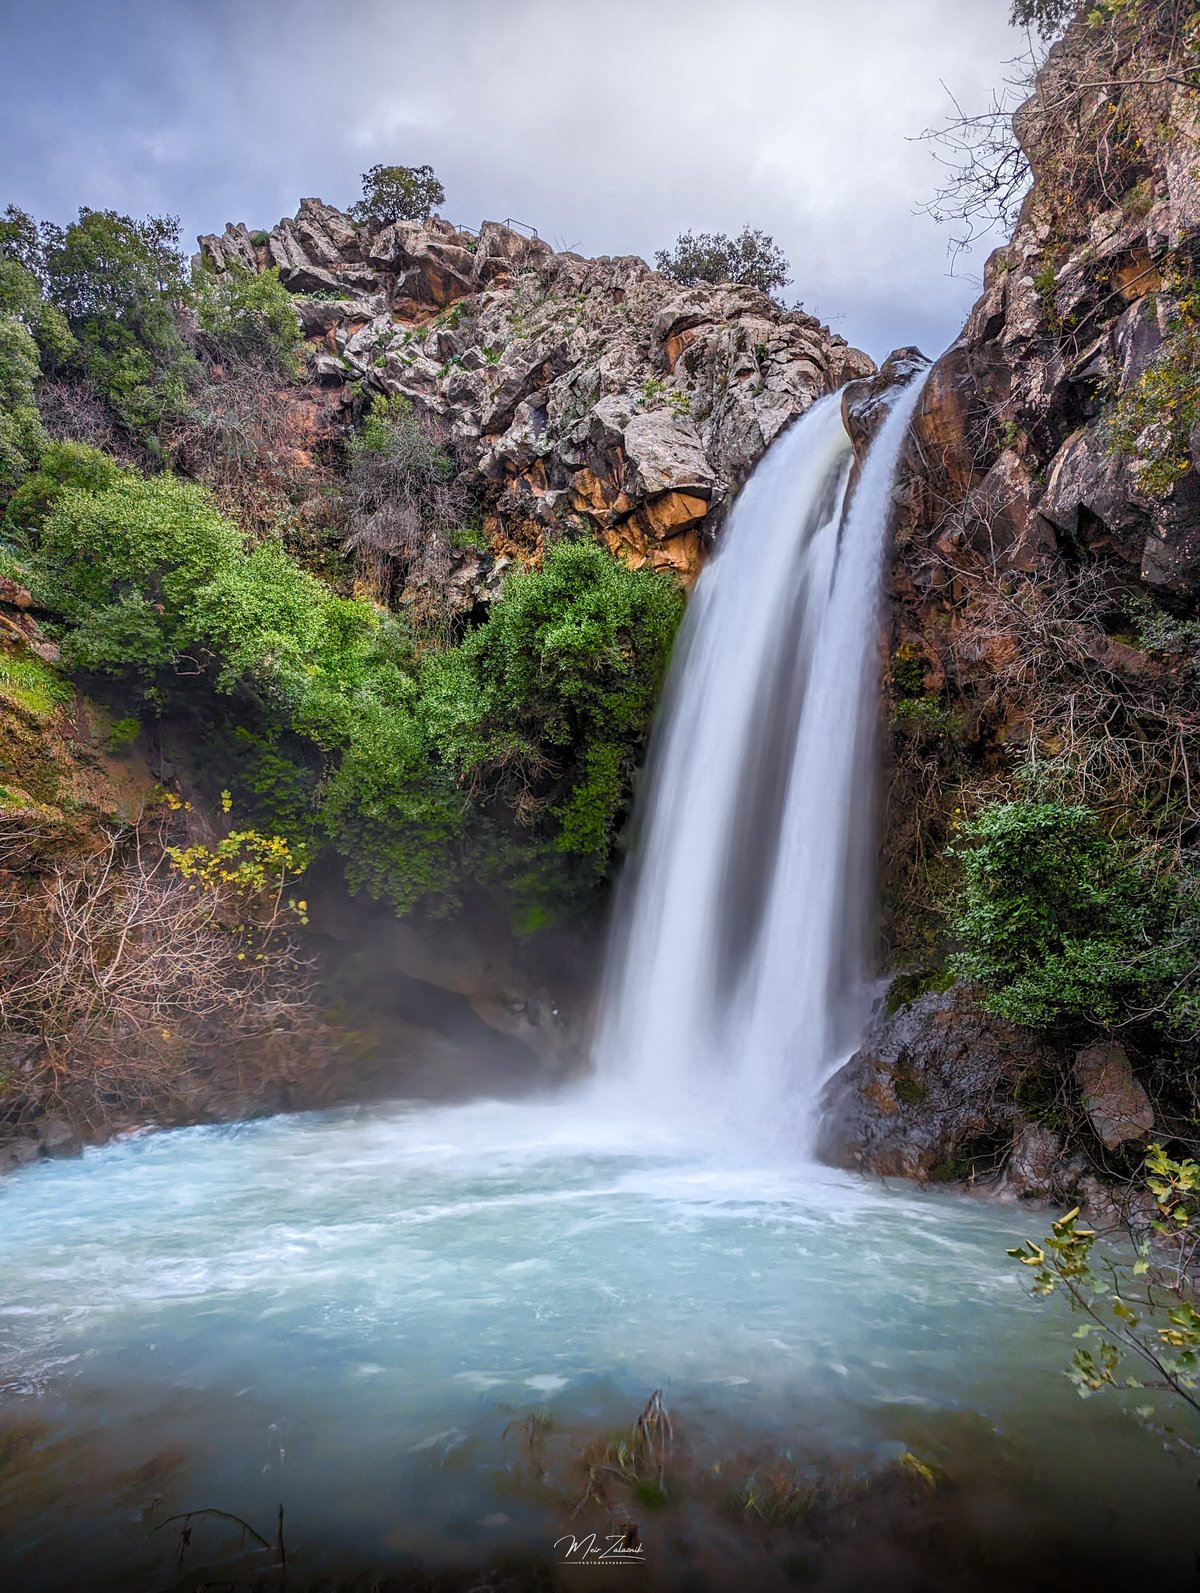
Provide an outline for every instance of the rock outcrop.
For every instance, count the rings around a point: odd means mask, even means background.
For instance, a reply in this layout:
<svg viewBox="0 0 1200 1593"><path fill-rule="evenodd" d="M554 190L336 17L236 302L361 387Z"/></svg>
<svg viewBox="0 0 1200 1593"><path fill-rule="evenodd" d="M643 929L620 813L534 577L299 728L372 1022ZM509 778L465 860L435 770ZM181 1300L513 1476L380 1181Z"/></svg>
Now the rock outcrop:
<svg viewBox="0 0 1200 1593"><path fill-rule="evenodd" d="M1051 53L1036 94L1016 120L1035 180L1011 241L988 259L982 293L960 337L930 371L898 482L887 641L892 760L885 845L885 926L890 958L916 984L947 964L947 903L953 895L955 808L1010 796L1014 752L1052 762L1081 730L1084 704L1100 705L1085 734L1133 749L1131 766L1157 739L1193 767L1200 758L1192 696L1194 653L1185 640L1164 651L1153 639L1195 611L1200 594L1200 429L1180 438L1168 380L1162 417L1146 413L1144 375L1184 361L1200 271L1200 97L1163 63L1164 47L1137 7L1095 29L1081 17ZM1050 1037L984 1016L968 990L925 996L875 1026L858 1054L829 1086L823 1148L828 1158L871 1171L923 1179L988 1174L1015 1192L1102 1201L1094 1171L1126 1173L1154 1128L1154 1111L1138 1076L1137 1034L1125 1034L1130 1050L1079 1028ZM843 402L847 426L861 454L879 417L881 381L854 383ZM1131 809L1146 795L1130 773L1107 800ZM1028 1089L1062 1092L1034 1109ZM1086 69L1102 46L1103 72Z"/></svg>
<svg viewBox="0 0 1200 1593"><path fill-rule="evenodd" d="M1114 405L1129 393L1162 350L1200 266L1200 179L1196 176L1195 147L1200 136L1200 98L1180 81L1171 81L1161 61L1138 56L1146 45L1135 18L1113 31L1107 81L1081 109L1074 160L1088 172L1106 158L1087 147L1087 108L1118 124L1126 147L1104 170L1100 194L1061 192L1072 172L1064 171L1061 129L1047 123L1041 105L1079 73L1093 33L1081 19L1051 54L1037 93L1017 116L1036 182L1010 243L994 252L985 266L984 290L956 344L935 364L915 426L914 468L923 483L919 515L948 556L956 550L1019 570L1044 568L1057 554L1111 558L1170 606L1187 608L1200 593L1200 437L1193 434L1190 468L1166 492L1149 489L1145 469L1164 448L1160 436L1134 437L1134 448L1117 447L1112 426ZM1111 104L1124 74L1132 84Z"/></svg>
<svg viewBox="0 0 1200 1593"><path fill-rule="evenodd" d="M724 505L773 438L818 397L874 370L871 360L801 310L785 310L755 289L727 284L680 287L635 257L585 259L491 221L473 233L436 217L368 230L319 200L306 199L259 244L240 223L200 239L200 258L212 270L276 268L294 297L314 376L340 390L350 413L374 394L404 395L440 424L464 467L483 476L490 544L499 555L527 556L568 526L585 529L631 563L673 568L685 579L695 575Z"/></svg>
<svg viewBox="0 0 1200 1593"><path fill-rule="evenodd" d="M970 993L959 985L944 993L928 993L875 1023L857 1054L826 1086L818 1151L827 1161L877 1175L907 1177L921 1182L997 1178L1006 1165L1013 1166L1022 1193L1049 1194L1062 1191L1061 1146L1053 1135L1038 1140L1013 1091L1022 1076L1052 1064L1055 1054L1030 1031L981 1013Z"/></svg>

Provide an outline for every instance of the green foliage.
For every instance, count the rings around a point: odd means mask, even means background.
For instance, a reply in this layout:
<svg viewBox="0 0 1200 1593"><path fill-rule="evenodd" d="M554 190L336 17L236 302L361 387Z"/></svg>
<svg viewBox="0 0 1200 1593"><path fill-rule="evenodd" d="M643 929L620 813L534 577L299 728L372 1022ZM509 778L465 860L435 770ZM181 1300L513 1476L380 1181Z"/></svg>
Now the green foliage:
<svg viewBox="0 0 1200 1593"><path fill-rule="evenodd" d="M275 268L256 273L236 262L220 273L202 268L195 276L196 307L200 326L213 339L222 358L249 359L272 365L288 378L296 374L296 357L302 338L295 307Z"/></svg>
<svg viewBox="0 0 1200 1593"><path fill-rule="evenodd" d="M430 764L428 744L416 715L365 695L354 703L355 713L338 767L329 779L321 808L321 821L336 848L347 858L346 876L352 890L364 888L375 897L386 896L401 913L422 901L436 911L457 906L457 844L463 824L463 803L448 777Z"/></svg>
<svg viewBox="0 0 1200 1593"><path fill-rule="evenodd" d="M106 744L110 752L119 753L128 749L136 740L141 730L140 720L133 716L125 716L112 723L106 738Z"/></svg>
<svg viewBox="0 0 1200 1593"><path fill-rule="evenodd" d="M1109 440L1112 451L1135 458L1139 486L1152 496L1163 497L1192 470L1191 441L1200 423L1200 280L1188 284L1170 321L1163 346L1137 381L1117 399L1109 419Z"/></svg>
<svg viewBox="0 0 1200 1593"><path fill-rule="evenodd" d="M592 542L560 542L547 551L542 569L513 574L485 623L451 653L430 658L423 675L423 708L432 741L445 763L473 788L505 798L519 818L539 826L556 851L573 859L580 883L594 883L605 873L661 684L684 601L672 577L646 570L633 571Z"/></svg>
<svg viewBox="0 0 1200 1593"><path fill-rule="evenodd" d="M381 228L397 221L426 219L445 201L444 188L429 165L411 167L377 164L362 174L363 197L351 207L350 214L357 221L373 228Z"/></svg>
<svg viewBox="0 0 1200 1593"><path fill-rule="evenodd" d="M125 469L112 457L86 445L72 442L57 442L49 445L42 454L35 472L28 475L9 501L5 515L5 529L19 544L26 545L30 532L42 524L63 492L70 487L88 494L105 491L121 480L126 473Z"/></svg>
<svg viewBox="0 0 1200 1593"><path fill-rule="evenodd" d="M909 642L901 642L892 655L890 671L892 683L897 696L903 699L918 698L923 695L926 664L920 651Z"/></svg>
<svg viewBox="0 0 1200 1593"><path fill-rule="evenodd" d="M74 351L74 340L60 310L43 296L44 249L41 232L31 217L10 205L0 223L0 315L14 316L26 325L42 352L54 360L64 360Z"/></svg>
<svg viewBox="0 0 1200 1593"><path fill-rule="evenodd" d="M231 691L241 680L254 679L266 691L295 701L306 679L322 667L322 656L333 644L334 629L343 616L354 627L365 628L370 624L364 606L339 597L299 566L278 542L266 542L243 554L241 548L215 562L209 579L197 589L185 615L191 642L205 644L219 661L214 683L219 691Z"/></svg>
<svg viewBox="0 0 1200 1593"><path fill-rule="evenodd" d="M1152 1144L1144 1164L1144 1190L1154 1214L1147 1231L1138 1238L1132 1262L1119 1254L1094 1258L1097 1234L1079 1226L1078 1207L1051 1224L1052 1232L1039 1243L1031 1241L1008 1250L1009 1256L1033 1272L1030 1294L1043 1299L1061 1291L1084 1320L1074 1337L1080 1342L1065 1373L1084 1399L1106 1390L1159 1390L1200 1416L1200 1312L1196 1308L1196 1259L1200 1246L1200 1167L1193 1159L1173 1160L1159 1144ZM1162 1420L1151 1403L1135 1409L1171 1445L1199 1455L1198 1447L1181 1436L1174 1420ZM1126 1368L1132 1364L1142 1375L1134 1378Z"/></svg>
<svg viewBox="0 0 1200 1593"><path fill-rule="evenodd" d="M147 479L124 470L108 486L92 493L70 485L61 489L36 534L31 589L67 623L62 654L70 666L115 673L131 667L144 673L177 663L189 648L209 639L197 628L197 614L205 586L243 554L242 532L219 515L203 487L168 476Z"/></svg>
<svg viewBox="0 0 1200 1593"><path fill-rule="evenodd" d="M177 312L190 298L176 220L154 216L141 222L113 211L83 210L77 221L64 228L42 226L45 278L50 299L61 310L78 345L77 360L106 397L118 419L132 431L149 437L167 412L182 407L196 364L180 333Z"/></svg>
<svg viewBox="0 0 1200 1593"><path fill-rule="evenodd" d="M1010 19L1015 26L1034 27L1044 39L1054 38L1075 13L1078 8L1078 0L1013 0Z"/></svg>
<svg viewBox="0 0 1200 1593"><path fill-rule="evenodd" d="M28 327L14 316L0 313L0 490L15 487L35 463L47 443L35 397L40 371L37 346Z"/></svg>
<svg viewBox="0 0 1200 1593"><path fill-rule="evenodd" d="M1084 1021L1104 1025L1130 1016L1157 1013L1165 1023L1185 1030L1200 1021L1194 974L1200 958L1200 902L1194 858L1172 870L1152 854L1139 856L1101 830L1096 815L1085 807L1024 800L988 805L962 831L967 846L954 849L962 864L962 885L952 922L962 948L953 961L957 974L983 987L986 1010L1033 1027Z"/></svg>
<svg viewBox="0 0 1200 1593"><path fill-rule="evenodd" d="M326 840L344 855L350 884L389 898L400 909L455 906L464 859L511 892L526 925L545 922L573 895L585 894L604 878L683 604L672 577L628 568L595 544L558 543L540 568L513 575L485 623L456 646L419 655L403 623L360 600L339 597L270 540L251 548L201 487L168 475L147 479L79 446L57 445L14 501L28 553L28 577L39 601L57 616L64 658L71 666L121 675L155 702L182 681L233 694L254 724L231 751L242 789L276 804L270 831L291 841ZM389 450L398 416L384 410L370 419L360 455Z"/></svg>
<svg viewBox="0 0 1200 1593"><path fill-rule="evenodd" d="M672 251L660 250L655 255L656 268L676 282L684 284L729 282L752 286L771 296L791 281L790 268L786 257L767 233L747 227L736 238L720 233L680 234Z"/></svg>
<svg viewBox="0 0 1200 1593"><path fill-rule="evenodd" d="M47 718L58 707L71 698L73 689L53 668L32 654L0 651L0 692L17 702L20 707L36 718Z"/></svg>

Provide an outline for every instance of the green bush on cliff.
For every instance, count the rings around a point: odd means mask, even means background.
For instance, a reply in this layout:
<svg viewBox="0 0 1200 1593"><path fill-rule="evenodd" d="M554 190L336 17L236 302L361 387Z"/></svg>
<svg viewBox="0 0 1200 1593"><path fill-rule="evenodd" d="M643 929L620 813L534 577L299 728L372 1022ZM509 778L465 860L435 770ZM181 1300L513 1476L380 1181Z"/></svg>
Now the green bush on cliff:
<svg viewBox="0 0 1200 1593"><path fill-rule="evenodd" d="M290 295L280 280L277 268L255 272L236 262L223 272L201 269L195 273L193 285L198 322L212 340L221 358L259 361L275 368L285 377L295 376L297 354L302 338L298 318Z"/></svg>
<svg viewBox="0 0 1200 1593"><path fill-rule="evenodd" d="M485 623L453 650L430 658L422 673L422 713L438 755L471 790L501 802L570 861L581 883L604 875L659 692L683 606L682 594L672 576L646 569L632 570L593 542L562 542L548 549L542 568L511 575Z"/></svg>
<svg viewBox="0 0 1200 1593"><path fill-rule="evenodd" d="M1156 1017L1164 1027L1187 1031L1200 1022L1200 993L1196 987L1200 956L1200 880L1192 858L1179 867L1147 850L1139 855L1103 831L1095 814L1086 807L1024 800L987 805L962 830L966 845L955 849L963 866L963 885L952 923L962 948L953 961L957 974L982 987L984 1007L997 1015L1032 1027L1085 1022L1103 1025L1138 1017Z"/></svg>
<svg viewBox="0 0 1200 1593"><path fill-rule="evenodd" d="M180 662L183 654L205 640L198 631L197 592L244 553L242 532L218 514L204 488L169 476L147 478L125 470L96 492L69 485L61 488L33 537L32 588L37 598L65 621L63 656L70 665L109 673L133 669L146 674Z"/></svg>
<svg viewBox="0 0 1200 1593"><path fill-rule="evenodd" d="M273 541L248 549L242 531L219 513L204 488L168 475L148 479L85 447L53 446L10 504L10 527L22 541L31 588L56 619L65 662L72 667L122 676L154 702L179 696L212 719L211 693L235 694L233 713L248 721L238 756L251 791L273 802L270 770L286 774L286 834L297 840L327 841L344 855L350 884L390 898L401 912L417 904L451 907L457 898L464 855L538 921L603 880L683 607L674 578L648 570L632 571L594 543L561 543L548 550L542 568L512 575L486 621L456 646L419 653L404 623L361 600L338 597Z"/></svg>

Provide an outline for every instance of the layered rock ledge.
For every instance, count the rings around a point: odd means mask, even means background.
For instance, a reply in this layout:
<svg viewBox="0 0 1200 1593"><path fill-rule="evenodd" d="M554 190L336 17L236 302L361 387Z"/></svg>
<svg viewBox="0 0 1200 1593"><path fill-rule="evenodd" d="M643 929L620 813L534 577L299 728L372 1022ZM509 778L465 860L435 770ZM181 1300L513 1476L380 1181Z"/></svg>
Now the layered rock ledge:
<svg viewBox="0 0 1200 1593"><path fill-rule="evenodd" d="M370 230L317 199L306 199L260 243L241 223L200 239L200 260L211 270L276 268L294 298L314 378L336 389L348 419L374 395L404 395L443 428L462 465L484 478L488 538L495 552L525 558L567 525L586 530L630 563L672 568L687 580L696 574L726 503L772 440L816 399L874 371L873 361L800 309L786 310L753 288L728 284L681 287L634 256L586 259L491 221L474 233L437 218Z"/></svg>

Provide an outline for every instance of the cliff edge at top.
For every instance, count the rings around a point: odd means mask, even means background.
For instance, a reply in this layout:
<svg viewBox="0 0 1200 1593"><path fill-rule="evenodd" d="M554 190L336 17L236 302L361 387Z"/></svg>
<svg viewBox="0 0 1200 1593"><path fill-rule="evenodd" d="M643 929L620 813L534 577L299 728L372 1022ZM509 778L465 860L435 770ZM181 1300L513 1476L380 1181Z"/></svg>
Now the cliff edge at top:
<svg viewBox="0 0 1200 1593"><path fill-rule="evenodd" d="M494 551L527 558L557 526L583 527L634 566L647 562L693 577L722 506L776 435L817 398L874 369L872 361L800 309L786 310L757 289L729 284L682 287L634 257L586 259L492 221L473 232L435 217L372 229L317 199L304 199L296 215L261 235L239 224L200 239L200 260L212 270L276 268L295 300L314 377L331 386L348 417L376 395L403 395L444 428L461 464L485 478L488 538Z"/></svg>

